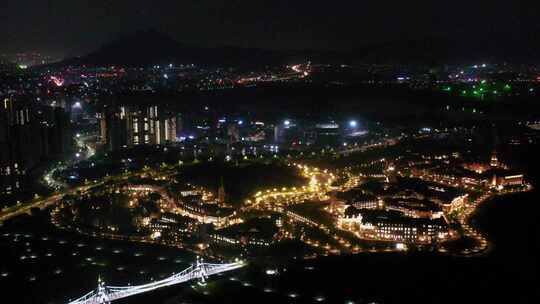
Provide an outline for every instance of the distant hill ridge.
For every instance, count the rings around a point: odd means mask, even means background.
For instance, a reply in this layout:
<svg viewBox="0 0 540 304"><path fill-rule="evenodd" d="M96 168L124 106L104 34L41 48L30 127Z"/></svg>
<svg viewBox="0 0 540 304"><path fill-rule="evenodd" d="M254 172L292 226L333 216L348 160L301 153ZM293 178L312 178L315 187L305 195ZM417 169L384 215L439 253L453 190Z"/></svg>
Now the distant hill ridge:
<svg viewBox="0 0 540 304"><path fill-rule="evenodd" d="M98 49L86 55L65 60L58 64L65 65L79 65L100 66L111 65L134 66L146 66L156 64L166 64L170 62L188 64L231 66L236 65L284 64L308 60L327 63L383 63L424 64L431 65L445 63L461 63L474 62L479 60L490 61L528 62L537 60L540 47L540 42L523 41L511 37L507 39L507 43L500 43L501 38L493 39L486 37L475 43L463 45L444 37L426 37L415 40L404 40L375 44L347 51L317 51L313 50L281 51L228 46L210 47L201 47L181 43L164 33L154 30L144 30L124 35L104 45Z"/></svg>

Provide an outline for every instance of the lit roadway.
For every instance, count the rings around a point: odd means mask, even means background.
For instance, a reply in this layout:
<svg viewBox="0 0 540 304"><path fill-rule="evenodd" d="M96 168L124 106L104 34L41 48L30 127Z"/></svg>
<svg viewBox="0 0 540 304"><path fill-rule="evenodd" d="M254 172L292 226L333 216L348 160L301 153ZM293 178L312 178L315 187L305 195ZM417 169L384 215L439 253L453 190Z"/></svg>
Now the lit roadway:
<svg viewBox="0 0 540 304"><path fill-rule="evenodd" d="M66 194L73 194L79 192L77 191L84 192L91 188L102 184L106 179L100 182L69 189L65 189L61 191L57 191L50 196L43 198L36 197L34 200L26 203L20 203L10 207L5 208L0 211L0 224L5 221L23 214L30 213L31 208L36 208L43 209L55 204ZM77 153L77 161L85 160L95 154L95 149L86 143L95 136L80 136L78 133L75 138L79 149L79 153ZM44 181L50 186L55 188L58 190L66 185L58 181L53 178L54 172L61 167L56 166L50 171L45 173L43 177ZM86 153L83 153L83 148L86 148Z"/></svg>
<svg viewBox="0 0 540 304"><path fill-rule="evenodd" d="M27 203L18 204L14 206L8 208L4 208L0 213L0 223L23 214L29 213L32 208L36 208L43 209L55 204L66 194L73 194L79 192L85 192L89 189L96 186L100 185L104 182L101 182L90 185L86 185L63 191L41 199L37 199Z"/></svg>
<svg viewBox="0 0 540 304"><path fill-rule="evenodd" d="M106 177L100 181L85 185L56 192L50 196L43 198L37 198L27 203L20 203L16 205L3 209L0 213L0 223L23 214L29 213L32 208L36 208L43 209L53 205L59 201L65 195L70 194L74 194L78 192L86 193L90 189L104 184L105 182L117 179L121 179L125 180L131 176L139 173L133 172L132 173Z"/></svg>

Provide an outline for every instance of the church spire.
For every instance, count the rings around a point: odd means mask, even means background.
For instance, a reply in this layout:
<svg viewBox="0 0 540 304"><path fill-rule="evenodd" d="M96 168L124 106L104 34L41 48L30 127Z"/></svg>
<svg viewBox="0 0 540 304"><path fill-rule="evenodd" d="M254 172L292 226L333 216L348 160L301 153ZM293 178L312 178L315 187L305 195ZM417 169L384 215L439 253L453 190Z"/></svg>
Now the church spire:
<svg viewBox="0 0 540 304"><path fill-rule="evenodd" d="M222 204L225 203L226 193L225 194L224 180L222 175L220 182L220 185L218 189L218 202Z"/></svg>
<svg viewBox="0 0 540 304"><path fill-rule="evenodd" d="M492 155L490 161L490 166L494 168L498 167L499 165L499 163L496 150L494 149L492 153Z"/></svg>

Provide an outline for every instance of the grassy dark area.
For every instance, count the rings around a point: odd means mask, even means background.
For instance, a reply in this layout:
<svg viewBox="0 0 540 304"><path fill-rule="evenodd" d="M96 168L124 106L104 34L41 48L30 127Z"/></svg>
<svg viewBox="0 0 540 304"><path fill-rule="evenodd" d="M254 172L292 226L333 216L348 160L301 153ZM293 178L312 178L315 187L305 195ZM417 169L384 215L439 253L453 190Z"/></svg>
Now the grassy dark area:
<svg viewBox="0 0 540 304"><path fill-rule="evenodd" d="M333 224L333 219L323 208L329 204L318 202L307 202L305 203L298 204L288 207L288 209L295 213L305 217L319 223L329 226Z"/></svg>
<svg viewBox="0 0 540 304"><path fill-rule="evenodd" d="M182 169L178 176L181 181L206 187L213 191L217 191L222 179L227 196L227 200L234 204L239 204L255 193L260 190L271 188L290 187L304 185L306 182L304 178L298 175L297 169L279 163L267 164L256 162L243 162L238 165L231 163L209 162L186 166Z"/></svg>

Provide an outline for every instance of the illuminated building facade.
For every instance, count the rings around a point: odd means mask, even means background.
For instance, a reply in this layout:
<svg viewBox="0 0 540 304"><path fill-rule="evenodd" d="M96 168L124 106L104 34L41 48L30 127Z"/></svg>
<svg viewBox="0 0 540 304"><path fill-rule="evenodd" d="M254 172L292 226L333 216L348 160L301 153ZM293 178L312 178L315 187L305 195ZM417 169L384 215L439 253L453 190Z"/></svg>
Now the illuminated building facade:
<svg viewBox="0 0 540 304"><path fill-rule="evenodd" d="M448 225L443 218L432 219L420 218L412 218L404 216L401 212L395 211L371 210L359 210L353 207L349 207L342 218L338 222L343 229L359 233L362 238L378 240L401 242L418 243L431 243L440 240L444 240L450 236Z"/></svg>
<svg viewBox="0 0 540 304"><path fill-rule="evenodd" d="M492 178L490 183L492 187L496 187L503 188L507 186L520 186L524 185L524 175L522 174L512 174L500 176L498 176L494 174Z"/></svg>
<svg viewBox="0 0 540 304"><path fill-rule="evenodd" d="M456 197L449 203L445 203L441 204L442 207L445 212L452 212L460 209L463 208L468 201L468 194L464 194Z"/></svg>
<svg viewBox="0 0 540 304"><path fill-rule="evenodd" d="M443 216L443 212L441 207L437 204L433 202L428 200L406 199L388 199L384 204L384 209L397 211L408 217L417 218L423 218L434 219L439 218Z"/></svg>
<svg viewBox="0 0 540 304"><path fill-rule="evenodd" d="M100 128L101 140L108 150L115 150L125 146L131 146L145 144L154 145L158 145L176 141L178 128L177 115L164 110L157 106L135 105L130 105L117 108L105 108L104 112L97 114L100 121Z"/></svg>

